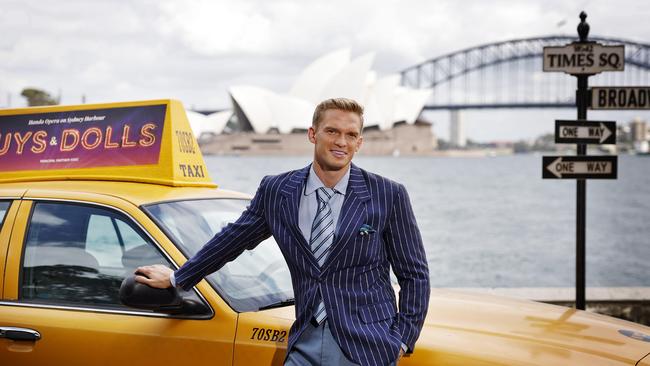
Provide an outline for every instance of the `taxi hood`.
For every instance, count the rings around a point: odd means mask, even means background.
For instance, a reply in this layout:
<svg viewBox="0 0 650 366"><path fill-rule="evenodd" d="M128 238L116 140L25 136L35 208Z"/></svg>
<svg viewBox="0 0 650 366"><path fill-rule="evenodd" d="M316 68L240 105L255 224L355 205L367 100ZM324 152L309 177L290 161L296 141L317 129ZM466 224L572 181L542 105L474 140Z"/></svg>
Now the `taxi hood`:
<svg viewBox="0 0 650 366"><path fill-rule="evenodd" d="M650 328L634 323L570 308L511 298L446 290L432 289L430 305L425 325L419 338L413 358L423 359L416 364L464 364L577 365L633 365L650 352ZM452 361L461 359L460 363Z"/></svg>
<svg viewBox="0 0 650 366"><path fill-rule="evenodd" d="M569 308L513 298L440 289L432 289L430 303L426 320L414 352L403 359L399 365L446 365L450 366L513 365L542 365L546 366L587 365L633 365L650 353L650 327L610 317ZM247 315L264 313L268 322L269 317L288 324L294 320L294 306L288 306L255 313L243 313Z"/></svg>

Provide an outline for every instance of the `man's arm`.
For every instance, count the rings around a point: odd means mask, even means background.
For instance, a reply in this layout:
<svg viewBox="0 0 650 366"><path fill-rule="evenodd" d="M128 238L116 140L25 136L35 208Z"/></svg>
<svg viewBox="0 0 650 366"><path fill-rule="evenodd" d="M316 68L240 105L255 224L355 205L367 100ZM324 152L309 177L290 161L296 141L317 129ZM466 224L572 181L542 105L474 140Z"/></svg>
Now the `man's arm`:
<svg viewBox="0 0 650 366"><path fill-rule="evenodd" d="M166 288L171 286L170 276L174 274L176 286L188 290L206 276L218 270L224 265L238 256L246 249L252 249L271 235L264 214L266 176L262 181L253 200L242 214L234 223L230 223L205 244L197 253L175 272L163 265L144 266L136 269L136 281L141 282L153 287Z"/></svg>
<svg viewBox="0 0 650 366"><path fill-rule="evenodd" d="M394 324L401 335L402 341L408 348L408 353L412 352L424 322L428 307L430 292L429 274L427 261L421 237L406 189L400 183L398 191L394 200L392 210L387 229L384 233L384 239L387 245L389 260L400 285L399 300L399 311Z"/></svg>

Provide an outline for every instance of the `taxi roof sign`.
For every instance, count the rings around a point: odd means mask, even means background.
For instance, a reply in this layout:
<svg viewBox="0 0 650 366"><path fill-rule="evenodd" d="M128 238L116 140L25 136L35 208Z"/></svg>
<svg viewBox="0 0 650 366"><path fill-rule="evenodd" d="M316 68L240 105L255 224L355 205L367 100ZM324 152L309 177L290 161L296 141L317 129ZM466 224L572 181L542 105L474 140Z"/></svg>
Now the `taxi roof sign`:
<svg viewBox="0 0 650 366"><path fill-rule="evenodd" d="M34 181L71 179L128 181L161 184L173 186L216 187L211 179L182 104L175 100L154 100L148 101L20 108L16 109L0 109L0 182Z"/></svg>

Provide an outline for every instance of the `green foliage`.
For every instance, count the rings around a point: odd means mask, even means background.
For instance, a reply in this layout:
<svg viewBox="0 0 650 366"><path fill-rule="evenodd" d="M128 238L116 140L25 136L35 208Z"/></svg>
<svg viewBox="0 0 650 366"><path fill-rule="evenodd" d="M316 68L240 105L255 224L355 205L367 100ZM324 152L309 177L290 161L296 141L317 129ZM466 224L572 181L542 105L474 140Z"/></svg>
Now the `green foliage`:
<svg viewBox="0 0 650 366"><path fill-rule="evenodd" d="M20 95L26 98L29 106L36 106L55 105L59 104L59 100L54 98L47 92L43 90L35 88L24 88Z"/></svg>

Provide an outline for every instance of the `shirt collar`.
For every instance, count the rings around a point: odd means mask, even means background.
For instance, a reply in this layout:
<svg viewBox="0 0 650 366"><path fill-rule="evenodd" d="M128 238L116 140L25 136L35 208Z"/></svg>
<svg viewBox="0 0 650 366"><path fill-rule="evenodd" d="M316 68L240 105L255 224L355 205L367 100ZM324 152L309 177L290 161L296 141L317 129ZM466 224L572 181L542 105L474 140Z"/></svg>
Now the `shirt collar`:
<svg viewBox="0 0 650 366"><path fill-rule="evenodd" d="M315 172L312 163L309 173L305 187L304 192L305 195L310 195L315 192L319 187L326 187L319 178ZM338 193L344 195L346 193L350 175L350 166L347 171L341 179L336 184L333 189Z"/></svg>

